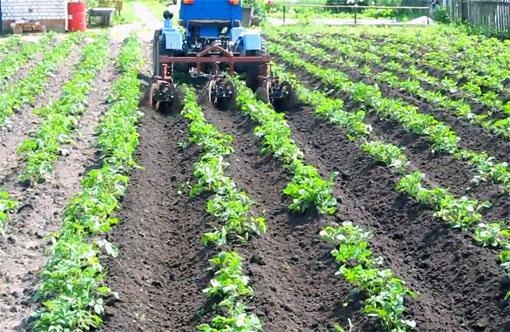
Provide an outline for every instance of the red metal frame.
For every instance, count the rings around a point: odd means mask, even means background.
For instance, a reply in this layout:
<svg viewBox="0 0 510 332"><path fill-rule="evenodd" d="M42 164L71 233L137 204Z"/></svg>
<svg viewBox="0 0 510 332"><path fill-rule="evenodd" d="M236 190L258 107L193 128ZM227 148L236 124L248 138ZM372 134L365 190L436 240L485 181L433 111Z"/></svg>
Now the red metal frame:
<svg viewBox="0 0 510 332"><path fill-rule="evenodd" d="M270 56L266 55L256 56L236 56L218 45L213 45L200 52L195 56L186 56L182 57L170 56L160 56L160 63L162 67L162 72L165 78L169 73L171 76L171 72L168 72L169 66L175 63L180 63L195 64L196 66L197 73L201 73L201 64L212 64L212 74L216 76L219 72L219 65L222 64L228 65L230 74L234 74L235 64L250 63L259 63L259 75L265 77L269 74L269 64L271 60ZM219 52L221 56L209 54L212 52Z"/></svg>

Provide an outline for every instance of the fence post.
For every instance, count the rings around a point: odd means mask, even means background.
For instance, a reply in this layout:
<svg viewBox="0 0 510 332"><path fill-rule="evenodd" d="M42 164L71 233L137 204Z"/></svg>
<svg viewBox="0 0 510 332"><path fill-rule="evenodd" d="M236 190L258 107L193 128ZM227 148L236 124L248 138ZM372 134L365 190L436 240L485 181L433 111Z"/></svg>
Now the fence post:
<svg viewBox="0 0 510 332"><path fill-rule="evenodd" d="M355 4L354 11L354 25L357 25L357 4Z"/></svg>
<svg viewBox="0 0 510 332"><path fill-rule="evenodd" d="M286 17L286 7L287 6L283 5L283 25L285 25Z"/></svg>

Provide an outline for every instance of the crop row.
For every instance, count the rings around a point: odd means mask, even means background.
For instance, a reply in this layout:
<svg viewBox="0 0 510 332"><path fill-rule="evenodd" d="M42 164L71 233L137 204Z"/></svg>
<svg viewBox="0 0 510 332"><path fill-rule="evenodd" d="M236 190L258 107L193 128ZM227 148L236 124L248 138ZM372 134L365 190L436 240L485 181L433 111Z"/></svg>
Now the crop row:
<svg viewBox="0 0 510 332"><path fill-rule="evenodd" d="M471 40L465 35L466 37L457 41L455 47L450 48L449 38L446 36L435 44L436 48L429 52L422 52L416 51L416 48L411 49L411 56L420 57L424 64L447 73L447 75L458 80L466 80L465 88L470 85L489 88L496 92L501 92L505 91L504 82L507 77L506 71L510 64L510 54L508 51L508 42L505 44L494 39L487 39L483 38L477 41ZM407 45L411 46L417 44L411 42ZM432 39L431 35L428 39Z"/></svg>
<svg viewBox="0 0 510 332"><path fill-rule="evenodd" d="M369 40L359 41L368 54L373 54L379 57L390 57L398 61L398 67L396 61L388 61L386 68L406 74L419 80L435 86L451 93L460 93L471 100L483 104L488 110L487 114L491 114L493 110L501 112L510 116L510 103L506 102L500 97L500 93L505 92L504 87L500 83L498 88L487 90L487 78L482 81L459 78L457 72L465 72L464 68L469 64L465 64L457 69L452 69L450 75L445 75L442 79L430 74L426 71L418 68L427 64L434 71L445 69L438 64L433 66L430 60L417 57L413 52L413 47L410 45L404 45L393 43L388 43L381 46L371 44ZM482 50L467 48L483 54ZM440 58L445 56L442 52Z"/></svg>
<svg viewBox="0 0 510 332"><path fill-rule="evenodd" d="M364 38L372 38L376 36L383 37L376 40L377 44L398 43L403 49L407 49L413 58L418 58L427 66L453 78L466 79L467 83L486 87L496 91L504 91L504 73L510 64L509 42L477 35L456 31L450 28L432 27L433 28L407 32L402 29L395 31L388 29L381 33L373 29L367 29L363 35ZM336 32L331 27L327 32ZM354 34L349 30L350 35Z"/></svg>
<svg viewBox="0 0 510 332"><path fill-rule="evenodd" d="M343 275L347 281L368 295L365 301L364 312L369 315L374 315L380 318L383 326L388 330L405 329L414 326L414 322L402 319L405 310L404 299L407 294L413 296L413 292L406 288L401 280L395 277L389 269L380 269L383 263L382 257L371 258L371 252L366 241L371 236L356 225L346 224L340 227L328 226L320 234L323 239L339 248L330 251L332 255L341 266L338 273ZM269 105L253 99L253 93L239 81L235 81L238 91L237 102L242 112L247 114L253 120L259 123L267 123L274 111ZM351 121L354 125L351 131L353 135L366 133L370 131L369 127L359 126L355 119L348 116L344 117L338 113L336 118L332 108L327 108L325 104L321 111L330 114L334 118L341 121ZM366 238L362 239L354 234L348 234L350 230L365 234ZM307 174L303 174L302 181L313 183ZM276 113L279 119L284 119L281 114ZM261 110L268 113L253 113ZM318 96L310 92L309 96ZM255 128L255 134L261 133ZM304 192L297 187L296 191ZM362 252L361 257L356 254Z"/></svg>
<svg viewBox="0 0 510 332"><path fill-rule="evenodd" d="M36 292L36 299L42 302L43 308L34 314L33 330L38 331L84 331L96 328L102 323L101 315L104 311L104 298L117 295L105 284L105 277L99 257L101 252L105 251L115 257L118 250L112 243L102 238L118 220L111 217L125 191L129 178L125 175L134 165L133 154L138 144L137 123L142 115L138 110L141 86L137 76L142 64L142 54L136 35L131 35L121 50L117 62L121 77L114 82L109 100L110 105L97 128L98 146L101 153L102 166L87 173L82 181L82 191L72 199L65 212L63 225L55 240L55 244L51 251L51 257L40 275L42 280Z"/></svg>
<svg viewBox="0 0 510 332"><path fill-rule="evenodd" d="M370 235L354 225L349 228L345 225L341 227L328 227L321 233L322 237L338 247L331 253L341 265L339 272L350 282L368 295L364 309L364 313L379 316L385 329L392 330L398 328L403 329L414 325L414 322L401 319L405 309L404 300L406 295L414 294L403 285L401 280L393 276L392 271L379 269L383 262L382 258L371 258L371 253L366 242L354 234L345 233L345 237L339 237L340 232L352 229L363 233L367 240ZM197 328L202 331L223 331L232 330L234 324L238 324L236 331L256 331L262 329L259 319L255 315L246 313L240 298L253 295L253 291L248 284L248 278L242 274L241 258L236 252L222 252L214 257L211 261L215 273L209 287L203 291L216 302L214 306L221 313L213 318L211 324L202 324ZM201 146L204 153L194 166L194 174L199 183L191 188L192 196L205 190L216 194L208 200L208 212L225 222L222 216L232 214L230 209L242 206L241 201L236 205L222 205L220 211L210 211L210 207L219 194L224 196L229 190L231 179L222 174L206 182L203 170L207 169L209 174L217 173L212 169L217 169L217 162L211 163L208 168L202 166L203 160L218 160L231 153L231 137L221 133L213 126L207 123L193 93L187 90L183 115L191 121L189 140ZM242 108L255 103L256 111L262 107L270 114L276 113L269 105L256 101L250 90L236 79L239 94L236 102ZM295 147L278 149L282 156L295 155ZM236 215L241 215L243 220L249 220L246 213L252 205L247 205ZM242 228L238 234L240 238L246 239L245 232ZM261 118L267 117L267 114L256 114ZM243 100L243 94L248 95ZM355 254L361 252L361 257Z"/></svg>
<svg viewBox="0 0 510 332"><path fill-rule="evenodd" d="M294 67L305 71L309 74L320 79L330 86L337 88L351 97L354 101L359 102L369 107L382 117L398 122L404 130L413 134L429 138L433 152L450 153L456 159L465 161L475 169L478 175L473 181L492 180L510 193L510 172L506 163L502 162L498 163L484 152L481 153L460 148L458 144L461 139L450 127L437 120L431 115L420 113L417 107L406 104L401 100L384 97L378 85L373 85L351 81L347 75L334 69L325 69L303 60L299 54L289 51L283 46L271 42L269 49L287 63Z"/></svg>
<svg viewBox="0 0 510 332"><path fill-rule="evenodd" d="M248 240L251 233L260 234L266 231L265 217L255 217L252 211L253 202L245 192L238 190L235 181L226 174L229 164L224 159L234 151L231 145L232 136L224 134L206 120L201 108L196 101L196 93L190 88L185 86L185 102L182 114L190 121L189 128L189 142L196 144L201 148L202 152L200 159L193 165L193 173L197 183L189 190L192 197L205 193L213 194L207 201L207 212L222 222L221 229L204 234L202 238L205 244L220 246L226 244L228 239L237 238ZM215 271L208 287L203 290L213 304L213 308L217 313L210 322L199 325L197 330L210 332L217 331L260 331L262 327L260 320L254 313L247 313L243 299L253 296L253 290L249 285L249 278L242 273L242 258L236 251L222 251L210 260L211 269Z"/></svg>
<svg viewBox="0 0 510 332"><path fill-rule="evenodd" d="M360 52L341 41L333 39L323 39L318 43L327 50L316 48L304 41L313 41L313 38L299 37L301 41L295 41L294 46L298 48L306 49L307 53L323 60L343 66L355 70L359 70L365 77L369 77L377 82L388 85L399 90L406 91L409 95L420 98L432 105L453 111L458 117L464 118L485 128L490 132L500 136L505 139L510 139L510 117L494 120L490 119L488 113L482 115L474 114L470 105L462 100L453 100L439 90L434 92L425 88L419 80L409 77L406 79L402 79L390 71L384 71L377 74L368 65L361 67L359 62L368 60L369 63L376 64L381 66L386 69L395 69L400 72L408 71L397 63L384 61L373 52L367 53ZM331 51L335 51L343 55L358 60L352 62L348 59L340 59L330 55L326 50Z"/></svg>
<svg viewBox="0 0 510 332"><path fill-rule="evenodd" d="M400 147L384 142L379 139L369 141L370 131L370 126L364 122L364 115L363 111L358 111L354 117L348 112L341 109L342 100L336 99L329 99L323 92L308 90L296 80L294 76L283 72L278 67L274 69L282 76L292 81L301 100L315 107L315 111L317 115L344 129L348 139L357 141L363 151L376 161L384 164L398 174L404 174L410 169L408 158ZM474 225L482 220L482 216L479 212L482 208L490 207L490 202L481 202L463 197L457 199L445 189L440 187L436 187L432 189L424 189L420 183L424 176L422 172L416 171L400 179L397 189L404 192L423 203L429 203L436 211L437 216L449 223L451 227L466 229ZM405 183L409 176L413 176L419 180L413 188ZM423 200L425 196L433 197L434 199Z"/></svg>
<svg viewBox="0 0 510 332"><path fill-rule="evenodd" d="M395 189L406 194L421 203L429 206L435 210L435 215L454 228L470 231L475 241L482 246L489 246L503 249L500 254L499 259L501 265L510 274L510 270L506 263L510 259L510 255L506 255L507 249L510 244L509 231L504 221L483 222L483 217L480 211L484 208L490 207L490 202L482 202L464 197L458 198L449 193L447 189L437 186L429 189L424 187L422 183L425 175L418 170L408 173L410 169L408 158L400 147L378 140L369 140L371 133L371 127L364 122L364 111L359 111L352 113L342 110L343 102L339 99L330 99L322 92L309 90L299 83L294 75L285 72L277 66L273 69L283 78L292 81L299 99L315 107L315 113L319 116L344 129L348 139L356 141L364 152L376 161L384 164L398 174L406 174L398 181Z"/></svg>
<svg viewBox="0 0 510 332"><path fill-rule="evenodd" d="M266 227L264 218L255 216L251 213L253 202L245 192L238 190L234 180L225 174L229 164L224 158L233 152L231 144L233 136L223 134L214 126L207 122L200 107L196 102L196 95L189 87L186 92L185 100L184 117L190 120L190 130L189 141L194 143L201 147L204 152L199 161L194 164L193 173L198 182L192 188L190 194L196 196L207 192L215 194L208 201L207 208L208 212L223 222L221 229L204 235L203 240L205 244L222 245L226 243L228 234L237 236L248 240L250 233L260 234L265 232Z"/></svg>
<svg viewBox="0 0 510 332"><path fill-rule="evenodd" d="M17 205L16 201L12 200L9 193L5 191L0 190L0 235L4 234L5 225L7 222L9 218L9 213L13 212Z"/></svg>
<svg viewBox="0 0 510 332"><path fill-rule="evenodd" d="M337 273L343 276L346 280L367 295L363 309L364 313L379 317L385 331L405 331L415 327L415 321L403 319L406 310L404 302L406 296L415 297L414 292L407 288L402 280L396 277L390 269L382 269L383 257L373 257L373 253L369 247L368 240L372 237L371 233L350 222L345 222L340 226L329 226L323 229L320 233L321 238L328 243L337 247L330 252L340 267Z"/></svg>
<svg viewBox="0 0 510 332"><path fill-rule="evenodd" d="M333 180L337 174L332 172L328 180L321 178L315 166L306 164L303 160L303 153L291 137L291 130L283 114L278 113L267 104L257 99L254 93L240 80L233 78L238 94L236 100L242 113L246 115L258 124L254 131L256 136L260 138L263 146L261 150L262 154L271 154L276 158L281 161L285 168L289 170L293 176L291 181L284 189L283 193L291 197L293 201L288 207L292 212L302 212L315 206L319 212L325 214L334 214L337 202L333 194Z"/></svg>
<svg viewBox="0 0 510 332"><path fill-rule="evenodd" d="M23 44L20 50L15 52L11 52L5 56L0 60L0 87L3 87L7 79L9 78L21 68L33 57L38 54L43 54L50 49L52 43L56 37L56 33L49 33L44 36L39 42L35 43L35 42Z"/></svg>
<svg viewBox="0 0 510 332"><path fill-rule="evenodd" d="M17 152L26 159L26 165L20 176L21 180L29 180L38 183L51 173L55 162L61 152L61 144L72 142L72 134L81 116L87 109L87 101L89 92L93 85L96 76L107 61L109 49L109 38L107 34L101 34L94 41L83 49L83 57L74 74L72 79L64 85L61 98L50 105L35 111L45 119L32 138L23 141Z"/></svg>
<svg viewBox="0 0 510 332"><path fill-rule="evenodd" d="M0 54L3 56L10 53L14 51L22 45L22 43L21 36L17 35L12 35L12 36L8 38L5 42L0 45Z"/></svg>
<svg viewBox="0 0 510 332"><path fill-rule="evenodd" d="M53 72L57 69L59 64L70 54L73 46L79 43L83 40L83 35L76 33L70 35L67 39L61 42L44 54L42 59L29 70L26 77L6 87L0 95L0 128L6 123L7 119L25 103L31 103L42 93L49 78Z"/></svg>
<svg viewBox="0 0 510 332"><path fill-rule="evenodd" d="M349 44L354 41L359 43L367 53L399 61L400 66L392 68L408 73L416 74L418 78L425 82L436 85L447 91L461 92L471 99L484 105L490 109L500 111L510 116L510 103L500 98L500 94L510 93L505 87L506 71L509 56L497 48L493 49L483 46L487 39L483 39L477 43L472 41L468 42L465 39L452 43L449 36L448 41L444 40L440 43L433 42L431 35L426 38L421 37L419 42L404 43L398 35L373 42L370 38L361 38L350 33L340 37L332 34L322 40L336 40L341 39ZM435 73L439 72L444 73L442 78L438 78L416 67L427 67ZM471 60L455 63L455 59L458 54L465 55L470 55ZM421 43L427 44L428 50L423 52L416 52L416 45ZM455 45L452 51L448 51L451 44ZM489 74L480 74L487 70Z"/></svg>

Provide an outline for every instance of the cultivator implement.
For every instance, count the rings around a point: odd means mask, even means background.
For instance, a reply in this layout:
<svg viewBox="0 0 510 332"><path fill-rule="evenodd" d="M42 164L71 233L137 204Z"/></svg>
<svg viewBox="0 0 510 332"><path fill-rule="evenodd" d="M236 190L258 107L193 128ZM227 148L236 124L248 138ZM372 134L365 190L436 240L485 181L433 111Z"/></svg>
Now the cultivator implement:
<svg viewBox="0 0 510 332"><path fill-rule="evenodd" d="M195 83L203 83L205 87L210 101L219 109L230 109L236 96L235 86L229 79L229 75L240 75L261 99L272 104L279 109L284 109L288 106L293 94L292 85L288 82L282 82L271 73L270 66L271 58L265 52L262 38L259 32L249 31L240 27L241 13L240 1L226 0L206 1L202 0L184 0L180 10L180 24L185 28L184 33L172 27L172 13L164 12L165 21L163 29L155 32L153 44L154 77L150 93L150 104L155 109L168 109L175 101L177 97L175 79L180 76L185 80L191 79Z"/></svg>

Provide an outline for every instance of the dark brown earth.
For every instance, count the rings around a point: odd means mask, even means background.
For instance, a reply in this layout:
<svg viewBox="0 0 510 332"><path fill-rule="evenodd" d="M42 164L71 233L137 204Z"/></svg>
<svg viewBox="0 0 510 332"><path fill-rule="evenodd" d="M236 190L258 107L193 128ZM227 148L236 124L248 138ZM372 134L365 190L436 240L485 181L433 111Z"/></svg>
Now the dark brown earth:
<svg viewBox="0 0 510 332"><path fill-rule="evenodd" d="M208 254L204 249L200 241L201 235L208 230L205 218L205 200L201 198L193 200L188 199L186 185L192 174L192 164L199 157L196 149L180 149L179 144L185 141L187 127L182 118L171 115L165 116L148 109L140 127L140 146L136 161L143 167L132 174L129 191L123 203L124 207L118 216L121 222L112 233L111 238L120 248L120 256L108 263L109 284L120 293L121 300L108 310L104 331L190 331L197 323L195 316L205 302L205 297L200 293L207 283Z"/></svg>
<svg viewBox="0 0 510 332"><path fill-rule="evenodd" d="M416 319L420 331L483 331L492 328L503 331L510 309L503 299L504 287L508 287L508 279L497 263L495 253L475 245L468 235L449 229L445 224L433 217L429 210L398 194L394 189L397 178L383 167L375 164L352 143L345 140L345 133L322 120L316 120L308 107L289 114L289 121L296 136L301 136L300 142L304 144L305 155L315 164L324 163L328 171L337 170L341 173L336 182L336 188L341 188L347 197L337 196L341 199L340 210L359 217L355 222L373 231L375 236L371 243L376 252L384 256L394 272L407 282L408 286L420 293L415 301L411 301L409 313Z"/></svg>
<svg viewBox="0 0 510 332"><path fill-rule="evenodd" d="M122 222L113 233L112 240L121 246L121 256L109 263L110 285L121 293L121 300L109 310L104 331L194 331L197 324L205 321L199 316L210 311L201 290L208 284L207 259L215 251L204 248L200 241L201 234L211 230L212 217L205 215L205 198L190 200L183 191L183 184L191 180L192 164L199 156L194 148L179 150L180 143L185 139L186 122L178 115L164 116L147 110L141 129L141 142L138 159L144 170L136 171L120 216ZM335 275L335 267L317 233L327 222L313 213L303 216L290 215L285 207L288 202L280 193L290 178L278 163L270 158L259 155L256 142L251 132L252 126L237 114L223 113L209 107L205 110L208 118L222 130L234 134L235 153L229 158L231 175L239 186L251 196L257 204L255 211L267 217L268 233L244 243L233 245L245 258L245 273L250 276L256 296L247 306L263 319L265 331L323 331L341 318L341 303L348 294L349 286ZM357 312L356 316L369 327L371 323ZM353 311L348 307L343 311Z"/></svg>
<svg viewBox="0 0 510 332"><path fill-rule="evenodd" d="M382 119L374 112L369 111L366 121L373 127L375 135L387 141L406 148L406 153L415 167L424 172L431 181L430 185L446 187L454 194L460 196L467 195L482 200L488 200L493 204L492 208L483 211L486 220L503 220L510 216L510 195L497 185L490 182L483 182L477 185L471 181L475 176L471 166L464 162L459 161L446 154L433 153L429 142L426 138L406 133L399 124L393 121ZM456 131L462 139L459 145L478 151L484 151L484 147L488 139L482 135L478 136L464 131ZM504 156L500 161L505 161L510 158L510 142L505 142L493 137L491 142L497 141L497 144L493 144L488 152L492 151L496 153L497 158ZM333 90L331 96L344 100L344 110L349 111L354 111L362 109L361 105L353 101L348 94ZM301 71L298 74L307 85L315 89L331 90L331 87ZM347 73L354 81L361 80L368 84L374 84L371 80L350 69L342 68L343 72ZM395 95L401 99L403 94L387 87L382 89L384 95ZM480 129L470 124L470 130L476 130ZM435 110L435 112L449 113L443 110ZM333 64L334 68L341 68ZM308 58L304 54L302 58ZM322 64L326 67L330 64ZM408 95L406 98L411 99ZM419 101L415 103L423 103Z"/></svg>
<svg viewBox="0 0 510 332"><path fill-rule="evenodd" d="M408 104L416 106L420 112L433 115L438 120L443 122L451 127L461 139L459 143L460 147L480 152L484 150L499 161L510 162L510 141L501 138L487 132L482 128L469 122L469 121L456 117L446 110L436 108L424 101L393 88L386 84L377 83L383 95L388 97L401 99ZM303 59L306 59L321 66L337 69L343 72L349 76L351 80L355 82L360 81L371 85L376 83L372 78L362 75L361 72L335 63L325 62L309 56L300 52ZM331 56L337 56L334 52ZM291 48L294 52L299 51ZM339 91L338 95L343 95Z"/></svg>
<svg viewBox="0 0 510 332"><path fill-rule="evenodd" d="M245 258L245 271L250 276L256 296L247 306L262 318L266 331L327 331L335 321L345 324L348 317L353 321L355 331L378 330L376 323L360 314L361 297L348 298L349 286L339 277L334 275L335 266L316 233L326 224L351 220L373 231L375 236L371 243L376 253L384 256L388 266L418 294L417 299L408 302L409 316L415 318L421 331L505 331L509 309L502 297L509 282L496 261L495 252L474 245L469 236L450 229L443 223L434 218L429 210L399 195L394 189L396 177L381 166L375 164L351 142L344 139L344 133L321 120L316 120L309 108L302 108L288 116L296 141L302 145L308 162L315 164L324 175L334 171L341 172L335 184L335 194L339 201L339 211L335 216L326 218L310 213L298 217L287 213L281 191L289 179L276 160L258 155L259 145L252 133L253 124L238 113L221 112L204 104L206 117L221 130L233 134L235 153L229 158L231 177L258 203L256 209L268 218L268 234L234 246ZM192 162L199 156L193 148L180 150L180 143L185 139L186 123L178 115L165 116L147 110L141 129L141 144L137 159L145 169L136 171L120 217L122 222L113 233L112 240L121 246L121 256L108 264L111 286L121 294L121 299L108 312L104 331L192 331L200 319L198 313L207 312L206 298L200 291L207 283L207 259L212 251L205 251L198 240L212 219L204 214L204 198L191 200L179 192L190 178ZM344 308L343 302L352 303Z"/></svg>

